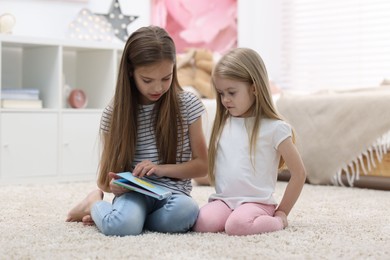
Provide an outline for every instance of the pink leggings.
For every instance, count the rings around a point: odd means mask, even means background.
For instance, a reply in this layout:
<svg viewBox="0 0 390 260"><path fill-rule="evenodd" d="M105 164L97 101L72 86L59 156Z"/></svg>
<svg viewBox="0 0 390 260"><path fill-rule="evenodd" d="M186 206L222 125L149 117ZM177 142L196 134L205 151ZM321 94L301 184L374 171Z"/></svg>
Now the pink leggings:
<svg viewBox="0 0 390 260"><path fill-rule="evenodd" d="M273 216L275 211L276 206L257 203L246 203L241 205L234 210L230 209L225 203L219 200L215 200L201 207L196 223L192 229L196 232L221 232L225 231L228 235L249 235L275 231L283 229L283 222L281 218Z"/></svg>

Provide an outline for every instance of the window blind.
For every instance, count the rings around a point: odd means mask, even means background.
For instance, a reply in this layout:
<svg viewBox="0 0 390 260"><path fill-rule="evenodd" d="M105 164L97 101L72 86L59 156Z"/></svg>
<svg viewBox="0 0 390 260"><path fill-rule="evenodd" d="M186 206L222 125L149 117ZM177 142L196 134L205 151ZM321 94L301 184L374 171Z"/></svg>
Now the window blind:
<svg viewBox="0 0 390 260"><path fill-rule="evenodd" d="M282 69L281 78L278 83L282 88L307 90L357 88L378 86L386 78L390 78L390 1L384 0L282 0Z"/></svg>

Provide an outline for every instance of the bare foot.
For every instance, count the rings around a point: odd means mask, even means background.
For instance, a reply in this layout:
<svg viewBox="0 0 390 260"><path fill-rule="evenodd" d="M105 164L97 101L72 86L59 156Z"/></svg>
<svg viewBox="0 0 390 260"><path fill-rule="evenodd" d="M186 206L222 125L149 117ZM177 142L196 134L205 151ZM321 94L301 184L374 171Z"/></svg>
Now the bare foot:
<svg viewBox="0 0 390 260"><path fill-rule="evenodd" d="M70 210L67 217L66 222L81 222L84 216L89 215L90 215L91 206L96 202L102 200L104 195L102 191L98 189L91 192L79 203L76 206Z"/></svg>
<svg viewBox="0 0 390 260"><path fill-rule="evenodd" d="M91 226L95 225L95 224L91 216L92 215L85 215L82 219L83 224L86 226Z"/></svg>
<svg viewBox="0 0 390 260"><path fill-rule="evenodd" d="M275 212L274 215L276 217L277 217L281 218L283 225L283 226L285 229L288 225L287 216L283 211L279 211L279 210Z"/></svg>

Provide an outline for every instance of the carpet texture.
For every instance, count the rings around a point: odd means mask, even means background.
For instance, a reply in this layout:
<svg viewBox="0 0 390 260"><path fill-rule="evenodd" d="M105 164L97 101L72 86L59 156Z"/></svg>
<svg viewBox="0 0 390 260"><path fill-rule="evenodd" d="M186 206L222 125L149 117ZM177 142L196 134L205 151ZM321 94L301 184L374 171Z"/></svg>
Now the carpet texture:
<svg viewBox="0 0 390 260"><path fill-rule="evenodd" d="M91 190L95 188L94 182L10 186L0 186L0 259L261 259L390 259L390 193L386 191L329 186L318 186L305 184L301 197L289 217L289 227L278 232L242 237L228 236L222 233L216 234L200 234L196 233L178 234L165 234L148 232L134 237L108 237L103 235L93 226L86 227L79 223L68 223L64 221L68 210ZM209 194L214 190L210 187L194 187L193 196L201 206L206 202ZM276 197L279 201L287 183L278 181ZM106 196L107 201L112 196Z"/></svg>

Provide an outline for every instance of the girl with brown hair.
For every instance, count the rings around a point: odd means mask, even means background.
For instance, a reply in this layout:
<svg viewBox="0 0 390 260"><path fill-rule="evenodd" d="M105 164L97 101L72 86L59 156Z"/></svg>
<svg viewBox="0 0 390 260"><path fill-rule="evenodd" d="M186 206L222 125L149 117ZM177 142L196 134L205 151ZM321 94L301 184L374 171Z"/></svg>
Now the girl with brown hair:
<svg viewBox="0 0 390 260"><path fill-rule="evenodd" d="M201 115L205 111L201 101L193 94L182 90L177 79L175 46L173 40L164 29L155 26L141 27L131 35L126 43L121 61L115 95L112 102L103 112L101 123L101 132L103 148L100 163L98 181L99 190L93 191L81 202L69 212L67 221L82 221L86 224L95 224L104 235L138 235L144 230L174 233L189 231L198 216L198 205L191 197L191 178L205 176L207 172L207 148L203 133ZM113 183L118 172L130 171L135 176L172 190L172 196L164 200L160 200L132 191L127 190ZM103 200L103 191L115 194L112 204Z"/></svg>

